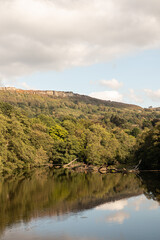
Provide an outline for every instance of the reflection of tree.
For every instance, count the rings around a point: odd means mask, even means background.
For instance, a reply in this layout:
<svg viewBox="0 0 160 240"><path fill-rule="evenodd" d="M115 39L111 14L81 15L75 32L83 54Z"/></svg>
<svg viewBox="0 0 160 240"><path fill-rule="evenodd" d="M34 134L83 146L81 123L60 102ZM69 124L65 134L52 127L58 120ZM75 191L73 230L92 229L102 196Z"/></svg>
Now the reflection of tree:
<svg viewBox="0 0 160 240"><path fill-rule="evenodd" d="M155 172L153 173L144 173L141 175L144 189L144 193L148 199L152 199L158 201L160 204L160 174L159 172Z"/></svg>
<svg viewBox="0 0 160 240"><path fill-rule="evenodd" d="M1 231L8 225L14 224L16 222L22 220L27 222L33 217L48 215L59 215L71 211L79 211L91 208L103 203L120 199L140 194L142 191L139 184L139 179L134 175L110 174L106 175L92 174L79 173L64 171L47 172L47 171L38 170L34 173L20 176L15 179L2 180L0 186L0 227Z"/></svg>

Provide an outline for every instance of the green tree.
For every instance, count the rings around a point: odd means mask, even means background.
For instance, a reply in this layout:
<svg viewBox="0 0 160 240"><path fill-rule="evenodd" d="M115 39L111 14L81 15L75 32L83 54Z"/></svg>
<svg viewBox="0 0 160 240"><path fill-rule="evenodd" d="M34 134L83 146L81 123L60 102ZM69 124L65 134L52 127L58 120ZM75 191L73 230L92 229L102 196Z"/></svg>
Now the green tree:
<svg viewBox="0 0 160 240"><path fill-rule="evenodd" d="M68 133L66 129L61 126L57 124L51 127L53 128L50 128L49 133L52 138L56 140L63 140L67 137Z"/></svg>

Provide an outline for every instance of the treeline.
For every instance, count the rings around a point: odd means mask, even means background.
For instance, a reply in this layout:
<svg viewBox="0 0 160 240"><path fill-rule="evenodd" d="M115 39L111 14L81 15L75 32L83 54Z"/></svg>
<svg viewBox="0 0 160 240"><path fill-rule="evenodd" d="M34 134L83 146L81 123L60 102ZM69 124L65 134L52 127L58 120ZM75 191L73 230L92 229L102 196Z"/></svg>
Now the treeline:
<svg viewBox="0 0 160 240"><path fill-rule="evenodd" d="M88 98L84 97L58 98L47 96L19 93L15 93L7 91L1 91L0 98L0 171L6 173L11 173L16 170L19 169L50 164L62 164L67 163L77 158L78 160L87 164L98 165L116 165L117 167L127 165L134 165L142 158L141 168L153 169L160 168L158 161L152 159L158 159L159 149L159 140L158 136L159 132L158 122L160 118L160 112L149 109L133 108L121 108L109 107L103 104L98 101L88 102ZM148 163L154 161L154 168Z"/></svg>

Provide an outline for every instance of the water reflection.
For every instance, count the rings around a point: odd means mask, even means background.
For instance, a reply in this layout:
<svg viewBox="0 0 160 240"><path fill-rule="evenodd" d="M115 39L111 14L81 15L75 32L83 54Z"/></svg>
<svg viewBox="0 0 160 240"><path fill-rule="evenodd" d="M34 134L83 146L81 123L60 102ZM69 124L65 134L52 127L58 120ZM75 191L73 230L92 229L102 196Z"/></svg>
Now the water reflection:
<svg viewBox="0 0 160 240"><path fill-rule="evenodd" d="M111 223L115 223L113 222L121 224L125 221L124 220L129 218L130 216L127 212L121 211L119 211L119 212L111 214L106 218L107 222Z"/></svg>
<svg viewBox="0 0 160 240"><path fill-rule="evenodd" d="M125 199L126 200L122 200L106 203L96 207L96 209L101 210L122 210L127 204L127 200Z"/></svg>
<svg viewBox="0 0 160 240"><path fill-rule="evenodd" d="M61 239L70 240L75 239L79 240L102 239L160 239L160 234L158 224L160 220L159 210L160 191L159 174L144 174L140 176L136 176L133 174L126 175L120 174L110 174L106 175L78 173L65 171L49 171L40 169L34 172L20 175L14 178L2 179L0 186L0 227L1 239L7 240L14 239L53 239L57 240ZM134 231L137 227L138 231ZM154 230L154 238L152 233Z"/></svg>

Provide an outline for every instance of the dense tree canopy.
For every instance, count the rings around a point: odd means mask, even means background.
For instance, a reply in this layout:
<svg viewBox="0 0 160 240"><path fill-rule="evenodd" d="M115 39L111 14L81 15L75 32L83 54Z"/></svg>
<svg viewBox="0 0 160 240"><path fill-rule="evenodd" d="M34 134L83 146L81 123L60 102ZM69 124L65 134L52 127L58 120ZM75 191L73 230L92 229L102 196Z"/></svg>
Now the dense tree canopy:
<svg viewBox="0 0 160 240"><path fill-rule="evenodd" d="M139 160L141 160L140 168L143 169L160 170L160 123L156 123L158 124L148 132L144 133L140 139L139 138L139 142L137 145L137 150L135 154L136 158Z"/></svg>

